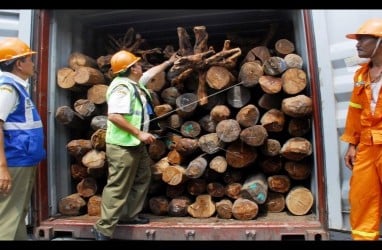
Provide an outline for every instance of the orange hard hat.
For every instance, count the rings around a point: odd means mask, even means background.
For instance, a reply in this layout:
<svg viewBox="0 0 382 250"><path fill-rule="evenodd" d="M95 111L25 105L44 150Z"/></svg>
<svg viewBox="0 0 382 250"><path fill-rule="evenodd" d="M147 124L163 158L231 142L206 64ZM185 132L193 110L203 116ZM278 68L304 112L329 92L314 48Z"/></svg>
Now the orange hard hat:
<svg viewBox="0 0 382 250"><path fill-rule="evenodd" d="M138 57L137 57L133 54L125 50L121 50L113 55L110 62L113 74L116 74L126 70L139 60L142 58Z"/></svg>
<svg viewBox="0 0 382 250"><path fill-rule="evenodd" d="M368 19L357 31L356 33L352 34L347 34L346 37L352 39L357 39L357 35L371 35L377 37L382 37L382 18L371 18L373 19Z"/></svg>
<svg viewBox="0 0 382 250"><path fill-rule="evenodd" d="M8 37L1 40L0 41L0 62L2 62L14 59L20 57L35 54L36 52L31 50L29 46L25 43L19 39L14 37Z"/></svg>

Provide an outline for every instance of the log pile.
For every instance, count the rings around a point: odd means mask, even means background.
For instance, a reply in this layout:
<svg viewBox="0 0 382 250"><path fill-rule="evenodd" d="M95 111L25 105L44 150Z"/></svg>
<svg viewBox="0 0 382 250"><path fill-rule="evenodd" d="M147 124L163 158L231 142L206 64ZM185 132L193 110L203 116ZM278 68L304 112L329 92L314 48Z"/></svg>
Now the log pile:
<svg viewBox="0 0 382 250"><path fill-rule="evenodd" d="M178 27L179 49L175 52L171 44L164 49L140 50L140 44L145 40L130 27L123 40L111 38L114 53L122 48L141 56L146 69L152 66L152 61L168 58L173 53L177 53L180 57L169 70L154 77L148 86L154 97L154 110L157 116L151 122L159 123L159 129L151 132L158 134L157 141L147 147L152 163L151 169L153 177L146 203L145 210L156 215L203 218L214 216L225 219L251 220L263 213L275 213L287 211L294 215L303 215L311 212L313 196L310 190L310 175L313 166L311 136L311 115L313 111L312 100L307 92L308 80L302 58L297 54L293 43L285 38L278 39L271 48L260 44L251 49L244 56L240 47L231 48L232 41L227 40L217 53L212 46L208 46L208 34L205 26L196 26L193 30L196 42L192 47L190 37L184 28ZM68 66L57 70L57 83L59 87L70 92L74 103L70 106L57 107L55 120L73 131L73 139L67 143L67 151L73 159L70 169L73 180L76 184L76 191L60 200L59 211L64 215L79 215L85 213L98 216L101 192L107 177L107 164L105 156L106 107L105 94L108 85L113 77L110 73L110 55L104 55L95 60L77 51L69 55Z"/></svg>

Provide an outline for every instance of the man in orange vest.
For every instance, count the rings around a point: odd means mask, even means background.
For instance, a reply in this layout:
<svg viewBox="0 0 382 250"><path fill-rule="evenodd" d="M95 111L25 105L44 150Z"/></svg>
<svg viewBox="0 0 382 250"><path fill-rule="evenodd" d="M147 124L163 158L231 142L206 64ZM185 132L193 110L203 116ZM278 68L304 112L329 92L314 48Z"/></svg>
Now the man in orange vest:
<svg viewBox="0 0 382 250"><path fill-rule="evenodd" d="M354 86L350 100L345 128L344 132L341 137L342 140L348 143L348 148L344 158L346 166L352 171L349 194L351 235L354 240L378 240L380 233L379 231L381 219L382 205L382 94L381 90L382 80L382 49L381 45L382 35L382 18L373 18L368 20L360 27L356 33L345 35L348 38L357 40L356 49L360 58L370 58L369 62L360 65L360 68L354 73Z"/></svg>

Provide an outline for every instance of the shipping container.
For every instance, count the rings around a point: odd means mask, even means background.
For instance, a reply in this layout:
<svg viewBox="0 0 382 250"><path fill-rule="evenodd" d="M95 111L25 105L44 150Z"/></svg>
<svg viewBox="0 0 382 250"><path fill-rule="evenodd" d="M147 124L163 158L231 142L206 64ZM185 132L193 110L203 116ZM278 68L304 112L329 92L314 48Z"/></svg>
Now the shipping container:
<svg viewBox="0 0 382 250"><path fill-rule="evenodd" d="M33 88L34 98L46 126L48 159L39 165L38 178L29 217L29 223L37 240L49 240L59 237L66 237L74 239L93 239L91 229L98 217L84 215L68 217L59 214L58 205L60 199L74 192L75 188L70 172L71 157L66 150L66 145L72 138L72 131L56 121L55 116L57 107L72 104L73 98L68 91L61 89L57 86L57 70L68 65L68 56L73 52L78 51L95 58L107 54L105 42L108 35L122 36L131 26L154 47L163 49L168 44L178 46L177 27L184 27L191 35L193 27L204 25L208 33L208 44L218 50L222 48L224 40L236 37L246 38L246 41L262 38L268 34L272 26L276 30L269 42L270 47L278 39L284 38L294 42L297 52L303 59L303 68L307 75L308 85L304 93L312 98L313 108L311 123L312 128L308 137L312 144L313 152L311 159L313 167L309 182L305 183L313 193L314 203L309 213L300 216L292 215L286 210L279 213L262 214L252 220L221 219L215 216L208 218L157 216L150 214L151 223L143 225L118 225L113 238L128 240L328 240L332 231L349 231L347 194L349 174L342 161L342 157L347 147L338 140L343 128L348 99L352 88L351 79L357 63L355 43L345 38L345 34L352 32L373 13L377 17L382 11L360 10L335 10L221 9L137 10L133 9L111 10L82 10L46 10L0 11L0 18L13 16L17 22L22 22L24 12L30 15L32 21L31 32L16 28L20 33L0 33L0 36L17 36L31 43L32 48L38 51L37 62L38 75L34 80L38 82Z"/></svg>

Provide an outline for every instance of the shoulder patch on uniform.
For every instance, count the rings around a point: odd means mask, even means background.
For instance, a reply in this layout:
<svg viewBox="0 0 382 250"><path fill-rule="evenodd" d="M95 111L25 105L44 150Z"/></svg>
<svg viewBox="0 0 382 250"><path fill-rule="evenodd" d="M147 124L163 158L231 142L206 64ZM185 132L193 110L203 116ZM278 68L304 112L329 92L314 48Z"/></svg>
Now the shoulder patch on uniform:
<svg viewBox="0 0 382 250"><path fill-rule="evenodd" d="M15 91L14 88L8 85L5 84L0 86L0 91L8 91L9 93L13 93Z"/></svg>

